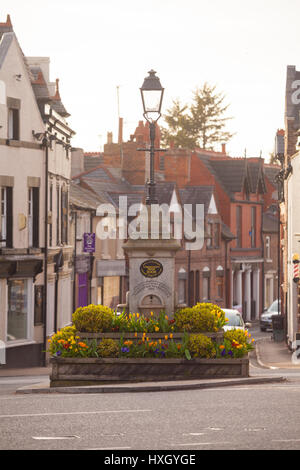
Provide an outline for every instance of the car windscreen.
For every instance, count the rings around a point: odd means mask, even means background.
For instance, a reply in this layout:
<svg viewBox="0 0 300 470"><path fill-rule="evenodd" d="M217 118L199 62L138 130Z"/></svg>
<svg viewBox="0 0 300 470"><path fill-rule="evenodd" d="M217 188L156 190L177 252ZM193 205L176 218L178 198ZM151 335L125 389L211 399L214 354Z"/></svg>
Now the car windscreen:
<svg viewBox="0 0 300 470"><path fill-rule="evenodd" d="M238 314L234 312L225 312L225 315L227 319L228 317L228 321L226 324L226 326L243 326L241 316Z"/></svg>
<svg viewBox="0 0 300 470"><path fill-rule="evenodd" d="M274 301L271 305L268 310L270 312L278 312L278 301Z"/></svg>

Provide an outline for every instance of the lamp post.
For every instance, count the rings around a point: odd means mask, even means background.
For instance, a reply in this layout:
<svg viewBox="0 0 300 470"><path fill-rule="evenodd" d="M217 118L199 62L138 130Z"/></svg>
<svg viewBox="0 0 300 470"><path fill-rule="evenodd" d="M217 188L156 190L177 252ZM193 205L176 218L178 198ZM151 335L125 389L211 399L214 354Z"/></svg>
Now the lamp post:
<svg viewBox="0 0 300 470"><path fill-rule="evenodd" d="M161 109L164 90L161 85L159 78L155 74L157 73L153 70L149 70L149 75L144 80L142 87L140 88L144 112L143 115L149 124L150 136L150 149L137 149L143 151L150 151L150 177L147 183L147 189L146 204L149 205L158 203L156 196L156 191L154 173L154 153L160 151L165 151L165 149L155 149L154 140L155 142L156 123L161 115Z"/></svg>

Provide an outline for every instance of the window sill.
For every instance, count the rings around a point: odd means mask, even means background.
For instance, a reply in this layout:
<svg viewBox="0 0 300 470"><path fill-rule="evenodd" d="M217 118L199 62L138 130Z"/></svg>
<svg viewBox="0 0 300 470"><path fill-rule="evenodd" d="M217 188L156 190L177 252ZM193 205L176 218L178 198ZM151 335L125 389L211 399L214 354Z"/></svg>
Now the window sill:
<svg viewBox="0 0 300 470"><path fill-rule="evenodd" d="M29 345L36 344L36 341L32 340L28 340L25 339L21 340L14 340L5 342L5 346L7 349L13 347L25 346Z"/></svg>

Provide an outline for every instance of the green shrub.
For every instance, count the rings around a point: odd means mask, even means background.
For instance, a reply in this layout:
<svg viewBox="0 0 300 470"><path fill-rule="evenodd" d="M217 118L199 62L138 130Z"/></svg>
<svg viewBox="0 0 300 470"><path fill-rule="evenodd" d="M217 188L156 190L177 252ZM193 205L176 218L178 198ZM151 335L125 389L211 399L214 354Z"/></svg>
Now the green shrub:
<svg viewBox="0 0 300 470"><path fill-rule="evenodd" d="M197 303L194 307L188 308L184 308L180 310L175 313L175 327L177 331L200 332L215 332L221 329L226 322L225 317L225 313L217 306L210 303Z"/></svg>
<svg viewBox="0 0 300 470"><path fill-rule="evenodd" d="M119 342L115 340L111 339L102 339L100 343L98 344L97 351L98 355L103 358L108 357L118 357L119 355Z"/></svg>
<svg viewBox="0 0 300 470"><path fill-rule="evenodd" d="M102 305L94 305L90 305L85 307L80 307L74 312L72 317L73 323L77 331L86 332L104 332L110 330L112 326L114 313L112 309Z"/></svg>
<svg viewBox="0 0 300 470"><path fill-rule="evenodd" d="M193 334L189 336L188 349L192 357L208 358L214 358L216 355L216 350L212 339L204 335L200 334Z"/></svg>
<svg viewBox="0 0 300 470"><path fill-rule="evenodd" d="M225 332L224 333L224 339L226 339L231 342L233 342L234 341L244 345L244 344L248 344L249 340L249 333L241 329L233 329Z"/></svg>

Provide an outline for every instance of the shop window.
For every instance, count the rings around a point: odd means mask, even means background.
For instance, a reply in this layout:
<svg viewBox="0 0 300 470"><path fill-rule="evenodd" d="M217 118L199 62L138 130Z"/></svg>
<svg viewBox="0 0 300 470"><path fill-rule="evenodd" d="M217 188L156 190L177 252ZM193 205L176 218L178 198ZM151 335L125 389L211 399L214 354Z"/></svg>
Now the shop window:
<svg viewBox="0 0 300 470"><path fill-rule="evenodd" d="M11 341L24 339L28 339L28 328L29 306L29 291L28 287L29 281L27 280L17 279L19 280L8 280L8 312L7 335L7 341Z"/></svg>

